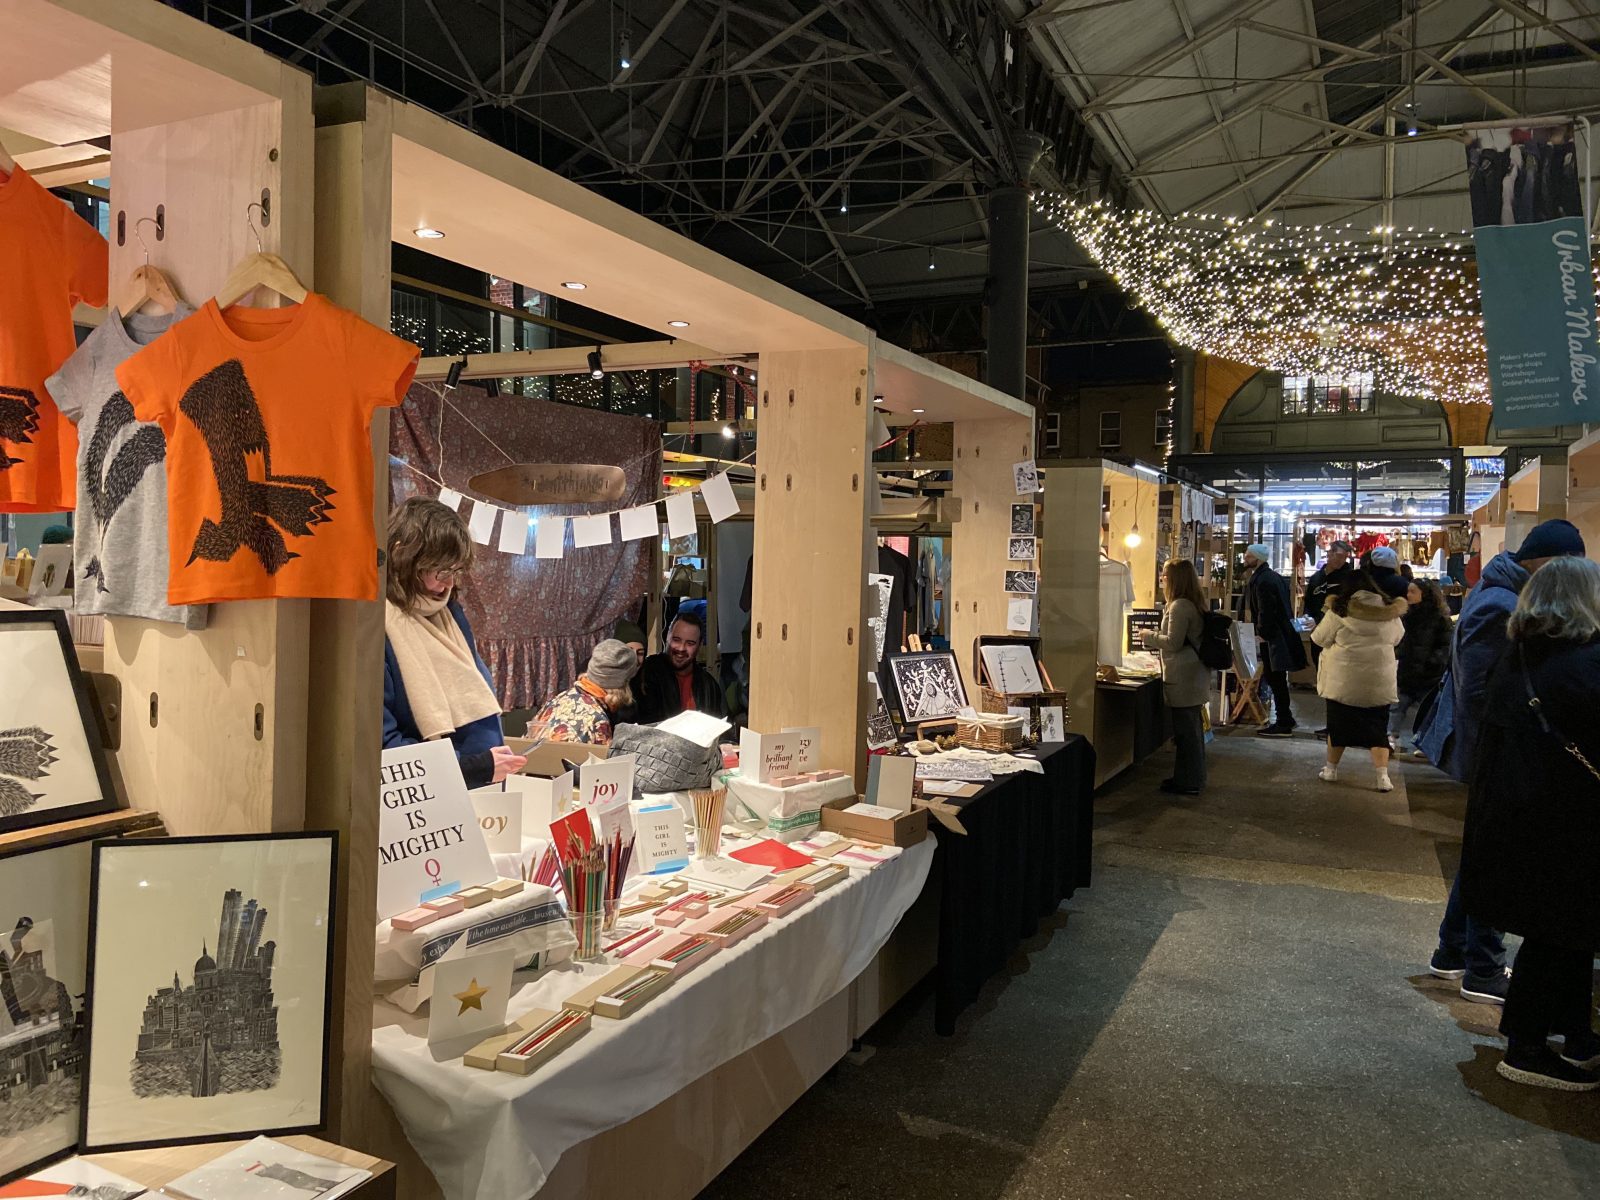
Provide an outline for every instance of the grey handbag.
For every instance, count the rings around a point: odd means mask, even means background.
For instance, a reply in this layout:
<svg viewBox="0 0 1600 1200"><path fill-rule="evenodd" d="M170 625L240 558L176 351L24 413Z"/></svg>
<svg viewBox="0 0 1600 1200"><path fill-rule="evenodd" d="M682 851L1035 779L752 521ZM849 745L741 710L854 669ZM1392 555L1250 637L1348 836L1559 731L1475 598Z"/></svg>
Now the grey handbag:
<svg viewBox="0 0 1600 1200"><path fill-rule="evenodd" d="M661 793L708 788L722 763L720 746L706 748L676 734L650 726L623 723L614 727L610 751L612 755L627 753L636 754L635 787L638 793Z"/></svg>

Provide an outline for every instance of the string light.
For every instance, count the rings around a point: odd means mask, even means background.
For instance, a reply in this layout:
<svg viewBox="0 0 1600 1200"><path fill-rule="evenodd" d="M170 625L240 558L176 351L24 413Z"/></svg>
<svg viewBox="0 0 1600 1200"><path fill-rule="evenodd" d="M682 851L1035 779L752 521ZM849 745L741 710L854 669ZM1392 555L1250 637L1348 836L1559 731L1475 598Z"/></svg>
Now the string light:
<svg viewBox="0 0 1600 1200"><path fill-rule="evenodd" d="M1103 201L1083 202L1058 194L1038 194L1035 208L1070 235L1178 343L1216 356L1293 375L1348 376L1370 373L1378 387L1390 393L1481 404L1490 400L1471 231L1341 225L1283 226L1273 220L1186 212L1173 218L1147 210L1115 208Z"/></svg>

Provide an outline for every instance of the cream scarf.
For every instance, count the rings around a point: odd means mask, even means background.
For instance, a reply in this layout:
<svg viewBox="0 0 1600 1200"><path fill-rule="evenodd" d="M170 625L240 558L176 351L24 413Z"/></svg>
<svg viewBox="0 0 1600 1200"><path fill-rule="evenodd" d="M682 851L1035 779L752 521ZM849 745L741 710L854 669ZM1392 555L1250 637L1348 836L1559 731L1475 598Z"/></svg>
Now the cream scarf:
<svg viewBox="0 0 1600 1200"><path fill-rule="evenodd" d="M479 671L471 649L457 621L447 608L448 599L439 602L418 596L409 612L386 600L386 635L398 661L402 682L420 735L425 741L447 736L468 724L502 712L496 698Z"/></svg>

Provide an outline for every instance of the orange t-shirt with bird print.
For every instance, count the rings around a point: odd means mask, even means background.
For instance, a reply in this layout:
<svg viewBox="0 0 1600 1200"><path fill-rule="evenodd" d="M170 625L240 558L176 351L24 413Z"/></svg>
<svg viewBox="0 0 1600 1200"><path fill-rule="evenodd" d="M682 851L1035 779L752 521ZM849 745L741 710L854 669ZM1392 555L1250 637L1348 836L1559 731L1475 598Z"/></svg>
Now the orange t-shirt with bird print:
<svg viewBox="0 0 1600 1200"><path fill-rule="evenodd" d="M107 301L108 246L97 230L17 166L0 184L0 269L6 285L0 288L0 512L61 512L75 509L77 438L75 426L63 420L44 383L76 349L71 309L79 301L98 308Z"/></svg>
<svg viewBox="0 0 1600 1200"><path fill-rule="evenodd" d="M168 601L173 606L259 598L377 599L377 550L373 520L373 466L369 424L376 408L399 404L418 366L419 349L315 293L300 304L271 309L206 305L120 365L116 376L138 419L159 425L167 440L169 574Z"/></svg>

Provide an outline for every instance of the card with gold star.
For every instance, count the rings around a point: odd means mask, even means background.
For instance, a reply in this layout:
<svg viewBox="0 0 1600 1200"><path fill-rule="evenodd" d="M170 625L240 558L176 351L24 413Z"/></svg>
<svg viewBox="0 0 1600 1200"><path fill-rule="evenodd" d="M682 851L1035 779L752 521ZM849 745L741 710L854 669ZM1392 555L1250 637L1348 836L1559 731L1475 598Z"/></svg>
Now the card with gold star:
<svg viewBox="0 0 1600 1200"><path fill-rule="evenodd" d="M509 950L444 959L433 965L433 983L428 1026L428 1040L435 1059L459 1057L478 1042L504 1029L513 971L513 958Z"/></svg>

